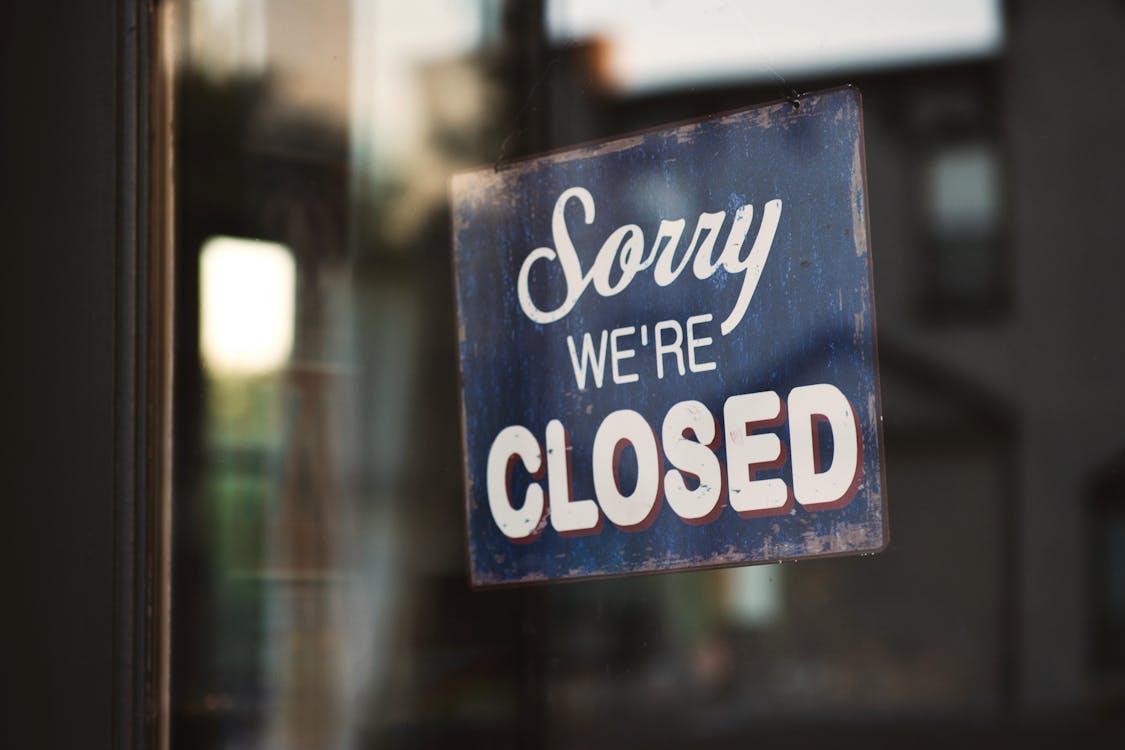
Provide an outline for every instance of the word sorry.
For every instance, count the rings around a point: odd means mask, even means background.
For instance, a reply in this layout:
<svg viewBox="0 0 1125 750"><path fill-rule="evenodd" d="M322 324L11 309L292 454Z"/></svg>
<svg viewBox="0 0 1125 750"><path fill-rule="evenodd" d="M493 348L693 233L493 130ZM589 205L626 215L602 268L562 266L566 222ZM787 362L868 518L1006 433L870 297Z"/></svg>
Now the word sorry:
<svg viewBox="0 0 1125 750"><path fill-rule="evenodd" d="M577 199L582 207L584 223L592 225L595 215L594 199L589 191L581 187L572 187L561 193L553 209L552 232L555 247L537 247L526 257L519 271L517 294L522 311L535 323L546 324L565 318L591 284L602 297L611 297L623 291L638 273L654 265L653 276L659 286L668 286L680 276L691 260L694 275L701 280L711 277L720 266L732 275L743 274L742 287L733 309L719 327L724 337L741 321L752 298L771 248L781 214L782 200L774 199L765 204L758 233L749 254L742 259L741 250L753 219L753 205L747 204L737 209L723 249L716 260L712 252L726 217L726 211L701 213L686 252L677 263L675 255L686 224L684 219L662 220L650 251L646 254L643 230L636 224L623 225L612 232L603 243L589 271L584 273L566 224L565 209L571 198ZM529 285L531 269L540 259L558 263L565 281L566 295L560 305L552 310L542 310L532 301ZM615 259L622 273L616 283L610 279Z"/></svg>
<svg viewBox="0 0 1125 750"><path fill-rule="evenodd" d="M679 517L691 524L706 524L718 517L726 501L742 517L788 513L794 499L810 511L841 507L851 501L859 485L862 463L862 443L856 414L846 396L830 383L794 387L785 403L772 391L730 396L723 405L726 461L725 473L716 452L720 434L714 415L700 401L688 400L672 405L662 423L661 445L645 417L629 409L612 412L600 423L592 448L592 477L596 499L573 499L570 438L560 420L551 420L546 427L546 461L539 442L529 429L516 424L502 429L493 442L488 456L486 479L489 508L500 531L512 541L524 543L535 540L549 524L563 536L601 533L604 516L623 531L646 529L658 514L662 497ZM787 450L777 434L754 430L781 425L787 418L793 487L780 478L756 478L756 471L784 466ZM625 448L631 446L637 463L636 484L629 493L622 489L617 469ZM511 478L518 461L534 480L546 479L546 492L540 481L531 481L519 508L511 498ZM827 421L833 441L830 467L821 467L819 424ZM661 449L673 468L665 472Z"/></svg>

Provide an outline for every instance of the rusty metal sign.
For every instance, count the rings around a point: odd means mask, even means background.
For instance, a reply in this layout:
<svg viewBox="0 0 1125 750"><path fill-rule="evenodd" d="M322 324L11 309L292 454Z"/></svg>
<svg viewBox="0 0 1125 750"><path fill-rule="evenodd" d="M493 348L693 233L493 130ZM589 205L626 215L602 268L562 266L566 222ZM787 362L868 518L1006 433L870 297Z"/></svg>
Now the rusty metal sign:
<svg viewBox="0 0 1125 750"><path fill-rule="evenodd" d="M510 165L455 175L452 190L470 579L476 587L876 552L887 543L879 395L860 96L848 87L575 148Z"/></svg>

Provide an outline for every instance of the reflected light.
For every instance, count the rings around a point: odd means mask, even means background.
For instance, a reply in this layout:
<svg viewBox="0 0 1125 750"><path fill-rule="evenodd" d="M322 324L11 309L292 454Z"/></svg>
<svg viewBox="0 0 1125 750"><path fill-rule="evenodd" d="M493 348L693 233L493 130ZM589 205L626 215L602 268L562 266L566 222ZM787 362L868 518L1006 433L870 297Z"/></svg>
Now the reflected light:
<svg viewBox="0 0 1125 750"><path fill-rule="evenodd" d="M931 219L938 231L982 236L995 229L1000 220L1000 171L994 151L986 143L972 143L952 146L938 153L929 164L927 179Z"/></svg>
<svg viewBox="0 0 1125 750"><path fill-rule="evenodd" d="M553 0L549 5L548 28L554 42L598 37L607 40L607 70L612 84L631 94L693 84L763 79L786 83L786 77L797 77L989 55L999 50L1003 40L1002 17L996 0L859 0L845 3L834 0L808 0L731 2L714 0L625 0L608 4L599 0Z"/></svg>
<svg viewBox="0 0 1125 750"><path fill-rule="evenodd" d="M293 343L296 268L292 253L285 245L255 240L219 236L206 240L201 253L200 342L204 363L210 372L220 375L244 375L263 374L277 369L288 359Z"/></svg>
<svg viewBox="0 0 1125 750"><path fill-rule="evenodd" d="M397 160L416 168L415 151L424 140L427 130L427 103L418 84L419 71L426 62L447 61L479 48L486 34L489 9L497 5L487 0L412 0L408 2L381 0L375 2L353 1L353 69L365 73L354 77L352 92L352 125L359 136L368 140L359 146L381 163L393 164ZM475 93L471 90L460 101L472 103Z"/></svg>
<svg viewBox="0 0 1125 750"><path fill-rule="evenodd" d="M758 565L724 570L727 585L726 610L728 618L735 624L750 627L764 627L773 624L780 618L783 608L783 568L779 565Z"/></svg>
<svg viewBox="0 0 1125 750"><path fill-rule="evenodd" d="M191 23L187 26L188 34L185 52L191 64L217 78L243 74L262 74L267 66L266 0L195 0L190 7Z"/></svg>

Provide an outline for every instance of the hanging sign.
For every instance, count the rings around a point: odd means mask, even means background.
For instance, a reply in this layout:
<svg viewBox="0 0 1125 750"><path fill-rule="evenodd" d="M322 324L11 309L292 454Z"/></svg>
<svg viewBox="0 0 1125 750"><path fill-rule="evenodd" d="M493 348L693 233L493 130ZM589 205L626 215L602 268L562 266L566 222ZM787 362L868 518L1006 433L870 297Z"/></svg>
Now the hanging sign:
<svg viewBox="0 0 1125 750"><path fill-rule="evenodd" d="M457 296L470 579L476 587L765 562L878 551L887 543L879 396L860 97L849 87L576 148L509 165L458 174L451 184Z"/></svg>

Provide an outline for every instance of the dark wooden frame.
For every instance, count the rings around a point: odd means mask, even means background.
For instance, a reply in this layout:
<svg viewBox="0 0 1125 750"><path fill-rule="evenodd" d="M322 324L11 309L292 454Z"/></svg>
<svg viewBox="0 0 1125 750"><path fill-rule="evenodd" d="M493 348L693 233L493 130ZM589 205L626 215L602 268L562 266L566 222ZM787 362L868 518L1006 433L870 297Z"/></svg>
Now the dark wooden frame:
<svg viewBox="0 0 1125 750"><path fill-rule="evenodd" d="M158 23L170 10L157 0L102 0L78 4L25 4L5 10L2 41L4 80L3 154L5 259L3 277L3 469L5 578L16 590L3 598L12 633L3 640L15 658L5 680L15 693L0 745L14 747L157 748L166 744L167 518L170 424L168 389L169 247L166 238L169 144L166 72L160 64Z"/></svg>

